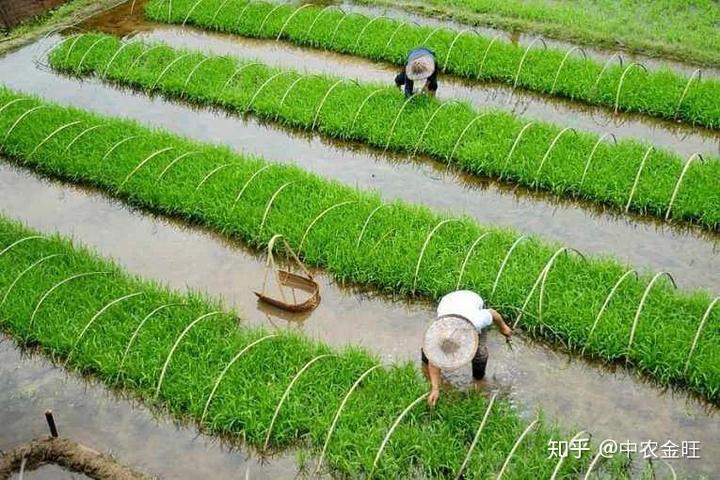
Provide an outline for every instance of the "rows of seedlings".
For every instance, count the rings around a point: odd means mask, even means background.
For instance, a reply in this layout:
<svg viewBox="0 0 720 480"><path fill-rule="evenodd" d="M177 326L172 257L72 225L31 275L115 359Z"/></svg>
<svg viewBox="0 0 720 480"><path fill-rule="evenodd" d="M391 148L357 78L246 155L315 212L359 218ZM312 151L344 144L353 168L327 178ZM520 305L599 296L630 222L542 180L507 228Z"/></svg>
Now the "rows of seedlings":
<svg viewBox="0 0 720 480"><path fill-rule="evenodd" d="M466 218L442 217L422 208L398 202L384 203L378 196L332 182L290 166L275 165L256 158L234 154L226 148L200 144L130 122L90 114L3 90L0 95L1 152L20 163L69 180L91 184L130 202L158 212L182 216L262 248L274 234L283 234L310 264L322 266L341 281L375 287L387 291L435 298L457 287L486 292L490 303L531 333L565 344L568 348L609 361L625 360L661 383L679 383L716 402L720 394L720 339L715 328L720 311L706 294L675 291L671 277L663 271L651 277L638 274L613 260L589 258L575 254L569 249L504 230L483 227Z"/></svg>
<svg viewBox="0 0 720 480"><path fill-rule="evenodd" d="M615 111L638 112L662 118L675 119L712 128L720 128L720 106L714 101L720 94L720 80L703 79L699 70L687 77L666 69L651 73L640 63L623 64L616 55L604 63L588 58L580 48L572 48L567 51L544 47L541 41L525 47L501 40L500 36L488 37L475 33L472 29L456 30L416 25L409 21L393 19L382 15L372 17L356 12L347 13L335 6L280 4L260 1L198 0L150 0L145 13L153 20L170 23L187 24L259 38L285 39L295 43L403 64L408 51L418 45L424 45L435 51L443 71L472 79L502 82L513 86L608 107Z"/></svg>
<svg viewBox="0 0 720 480"><path fill-rule="evenodd" d="M562 438L563 433L540 417L532 421L521 419L505 400L455 392L431 413L425 402L426 386L412 364L384 365L366 352L353 347L338 351L288 331L269 332L261 328L244 326L232 312L224 311L216 301L196 293L178 294L159 285L130 276L118 266L63 238L45 235L0 218L0 324L22 345L37 346L61 365L98 378L180 418L192 419L209 432L241 438L248 444L267 452L292 445L310 449L319 456L316 470L328 468L351 477L401 478L413 472L429 476L499 477L520 479L536 473L548 478L555 471L559 478L574 478L589 468L591 454L561 462L547 457L546 449L549 438ZM621 476L624 469L622 462L608 462L607 467Z"/></svg>
<svg viewBox="0 0 720 480"><path fill-rule="evenodd" d="M334 138L359 140L381 148L426 154L476 175L485 175L543 190L587 199L625 211L634 211L668 220L674 218L695 221L706 228L715 229L720 225L720 192L715 186L720 173L720 161L694 154L686 161L671 152L630 140L617 141L610 135L596 135L534 121L528 122L511 114L492 110L477 111L466 103L454 100L437 102L424 96L405 99L392 88L354 82L337 77L303 74L293 70L273 68L262 63L175 49L162 43L124 42L112 36L99 34L84 34L69 37L50 53L50 64L58 70L79 75L94 75L107 80L205 105L220 106L234 112L249 112L296 127L319 131Z"/></svg>

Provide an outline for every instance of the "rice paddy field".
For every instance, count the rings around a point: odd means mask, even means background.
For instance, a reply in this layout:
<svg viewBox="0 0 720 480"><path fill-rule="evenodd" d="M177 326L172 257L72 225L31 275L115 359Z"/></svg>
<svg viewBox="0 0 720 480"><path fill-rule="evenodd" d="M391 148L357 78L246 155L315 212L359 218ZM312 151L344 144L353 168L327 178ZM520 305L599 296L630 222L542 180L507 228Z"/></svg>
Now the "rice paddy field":
<svg viewBox="0 0 720 480"><path fill-rule="evenodd" d="M223 478L712 479L720 477L720 232L720 83L714 71L695 66L713 63L706 4L687 12L678 5L646 29L611 29L612 22L631 23L632 7L602 1L563 31L573 10L563 2L424 2L321 5L237 0L131 0L66 28L52 30L0 55L0 336L0 453L47 433L42 412L53 409L61 435L114 455L122 463L155 478ZM419 351L439 299L455 290L474 290L513 327L511 343L492 327L484 337L490 355L484 379L472 379L469 366L444 372L438 405L429 405L430 381ZM304 265L320 293L317 308L289 312L256 297L274 277L269 251L280 269ZM392 82L411 47L433 49L439 71L438 95L404 97ZM37 479L73 474L52 465L33 471ZM696 24L693 34L674 42L672 33ZM621 45L619 56L604 49Z"/></svg>

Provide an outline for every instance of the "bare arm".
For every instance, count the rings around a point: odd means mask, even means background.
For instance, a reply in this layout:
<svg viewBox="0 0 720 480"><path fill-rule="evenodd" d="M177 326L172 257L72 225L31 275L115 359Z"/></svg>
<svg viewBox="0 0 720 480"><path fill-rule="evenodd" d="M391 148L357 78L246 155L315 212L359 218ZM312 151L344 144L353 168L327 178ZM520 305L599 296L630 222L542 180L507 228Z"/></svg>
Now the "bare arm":
<svg viewBox="0 0 720 480"><path fill-rule="evenodd" d="M504 336L508 338L512 335L512 330L506 323L504 319L500 313L493 309L489 309L492 316L493 322Z"/></svg>
<svg viewBox="0 0 720 480"><path fill-rule="evenodd" d="M441 377L441 372L440 368L433 364L432 362L428 362L428 371L430 379L431 385L431 390L427 400L430 407L434 407L437 402L440 393Z"/></svg>

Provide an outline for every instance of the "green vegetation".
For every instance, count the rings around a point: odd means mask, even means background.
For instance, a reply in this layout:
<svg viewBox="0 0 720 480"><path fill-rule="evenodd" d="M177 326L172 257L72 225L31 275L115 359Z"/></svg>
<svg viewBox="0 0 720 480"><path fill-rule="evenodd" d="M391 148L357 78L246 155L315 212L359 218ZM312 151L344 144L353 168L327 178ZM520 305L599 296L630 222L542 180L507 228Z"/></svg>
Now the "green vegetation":
<svg viewBox="0 0 720 480"><path fill-rule="evenodd" d="M718 3L711 0L698 0L691 2L683 0L640 1L594 0L546 0L530 2L518 0L410 0L406 1L374 0L355 0L355 3L401 8L437 18L441 16L468 24L496 27L508 30L530 32L562 40L567 40L597 47L618 48L629 51L674 58L682 61L720 66L720 32L718 21L720 14Z"/></svg>
<svg viewBox="0 0 720 480"><path fill-rule="evenodd" d="M101 379L107 385L123 389L153 405L164 408L181 420L193 420L212 433L232 436L260 449L266 444L273 449L292 445L320 453L340 403L357 378L380 361L355 347L339 352L290 331L271 332L242 325L232 313L224 312L217 302L197 294L182 295L128 275L117 266L59 237L45 236L0 217L0 327L24 346L36 346L65 366ZM490 402L480 394L449 392L431 413L425 402L419 402L401 422L381 456L372 478L408 478L413 471L427 478L455 478ZM412 364L379 367L368 374L348 398L328 444L324 465L355 479L372 472L377 450L396 417L428 388ZM466 469L466 478L487 478L499 472L515 441L527 425L503 398L495 401L480 436L482 447L475 450ZM533 474L549 478L558 460L548 458L548 440L568 437L542 420L523 440L507 467L505 479L524 479ZM576 478L589 462L590 453L579 460L567 458L558 478ZM291 381L302 368L320 355L325 355L306 369L293 385L273 423L275 410ZM241 354L217 383L226 366L243 350Z"/></svg>
<svg viewBox="0 0 720 480"><path fill-rule="evenodd" d="M104 79L204 105L218 106L234 112L248 112L295 127L318 130L331 137L362 141L378 147L426 154L474 174L492 177L572 197L584 198L622 211L630 209L643 214L692 221L712 230L720 227L720 190L716 187L720 173L720 161L716 158L690 162L684 171L682 157L658 149L648 152L648 146L634 141L622 141L612 145L608 137L566 130L540 122L527 123L507 113L495 111L479 112L463 101L439 103L425 96L414 97L408 104L396 89L347 81L332 77L301 74L295 71L270 68L260 63L179 50L160 43L123 42L109 35L87 34L68 38L50 54L50 64L58 70L77 75L96 75Z"/></svg>
<svg viewBox="0 0 720 480"><path fill-rule="evenodd" d="M479 291L494 306L530 333L608 362L625 361L662 384L680 384L717 402L720 398L720 308L712 309L708 294L677 292L660 278L623 276L627 267L609 259L582 259L536 238L520 238L512 231L484 228L468 218L442 217L426 209L399 202L385 203L376 195L330 181L292 166L269 164L259 159L235 154L225 147L201 144L131 122L99 116L45 102L6 90L0 92L0 153L18 163L58 177L98 187L136 206L196 222L257 247L264 247L274 233L282 233L309 264L326 268L338 281L372 287L399 294L415 294L434 299L458 287ZM626 278L617 288L612 288L620 278Z"/></svg>
<svg viewBox="0 0 720 480"><path fill-rule="evenodd" d="M149 0L145 14L153 20L172 23L186 23L220 31L261 38L284 38L294 43L403 64L410 49L422 45L433 49L443 70L464 77L502 82L526 89L626 111L679 120L712 128L720 128L720 81L713 79L686 78L667 69L651 72L633 64L623 66L586 59L576 53L568 55L563 50L526 47L472 33L427 27L388 18L373 18L357 13L346 14L335 7L324 8L302 5L216 0Z"/></svg>

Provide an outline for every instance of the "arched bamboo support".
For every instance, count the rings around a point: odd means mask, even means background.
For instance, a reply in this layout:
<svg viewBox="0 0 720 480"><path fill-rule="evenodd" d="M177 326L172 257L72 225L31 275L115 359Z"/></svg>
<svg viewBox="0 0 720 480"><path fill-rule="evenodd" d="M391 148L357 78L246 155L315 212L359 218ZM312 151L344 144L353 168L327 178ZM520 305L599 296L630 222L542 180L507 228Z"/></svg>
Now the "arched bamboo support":
<svg viewBox="0 0 720 480"><path fill-rule="evenodd" d="M554 79L553 84L549 93L551 95L554 93L559 77L561 71L567 60L572 53L579 50L582 54L585 60L589 59L588 58L587 54L583 48L578 46L574 46L568 50L562 60L556 72Z"/></svg>
<svg viewBox="0 0 720 480"><path fill-rule="evenodd" d="M387 152L388 149L397 125L405 109L417 96L413 95L406 100L405 101L400 109L397 114L391 125L383 152Z"/></svg>
<svg viewBox="0 0 720 480"><path fill-rule="evenodd" d="M27 117L33 113L37 111L50 108L48 105L38 105L27 110L15 121L6 133L2 141L7 141L10 135L19 124Z"/></svg>
<svg viewBox="0 0 720 480"><path fill-rule="evenodd" d="M316 362L324 358L337 357L335 354L322 354L315 357L305 364L295 375L285 390L281 398L276 407L267 432L263 447L264 452L267 449L275 422L285 401L286 401L292 388L302 375L306 371Z"/></svg>
<svg viewBox="0 0 720 480"><path fill-rule="evenodd" d="M18 98L11 100L3 105L0 109L0 113L1 113L7 108L17 103L19 103L25 101L30 101L30 98Z"/></svg>
<svg viewBox="0 0 720 480"><path fill-rule="evenodd" d="M82 131L75 136L66 146L64 150L66 152L78 141L83 137L91 132L101 128L105 128L109 126L108 124L100 124L98 125L94 125L87 128Z"/></svg>
<svg viewBox="0 0 720 480"><path fill-rule="evenodd" d="M267 2L263 1L248 1L238 15L235 21L235 26L239 26L240 22L244 17L249 8L249 7L260 4L264 4L270 6L271 4Z"/></svg>
<svg viewBox="0 0 720 480"><path fill-rule="evenodd" d="M286 90L282 97L278 107L278 109L282 109L283 106L289 94L295 86L301 82L301 81L310 77L316 76L318 75L314 75L307 74L305 75L301 75L292 82ZM305 4L307 5L311 5L313 4Z"/></svg>
<svg viewBox="0 0 720 480"><path fill-rule="evenodd" d="M371 479L376 469L383 452L390 438L405 416L419 403L427 398L430 392L426 392L417 398L406 407L395 420L386 434L377 452L370 472L367 478Z"/></svg>
<svg viewBox="0 0 720 480"><path fill-rule="evenodd" d="M555 264L556 260L561 254L573 251L580 256L584 261L587 258L579 251L570 247L560 247L552 255L541 270L524 301L517 317L513 323L512 328L515 328L522 318L526 311L531 299L539 285L544 285L550 271ZM545 290L541 287L538 309L538 319L541 320L542 298Z"/></svg>
<svg viewBox="0 0 720 480"><path fill-rule="evenodd" d="M275 5L266 15L263 19L258 29L258 31L262 31L269 18L279 9L283 7L288 6L288 4L282 3Z"/></svg>
<svg viewBox="0 0 720 480"><path fill-rule="evenodd" d="M280 71L272 75L258 88L253 96L245 107L245 111L250 111L254 102L263 90L275 79L284 75L292 74L295 72L289 71Z"/></svg>
<svg viewBox="0 0 720 480"><path fill-rule="evenodd" d="M476 33L473 29L464 29L459 31L453 39L449 47L443 63L442 70L443 72L447 72L447 66L451 53L453 50L456 43L462 35L469 32Z"/></svg>
<svg viewBox="0 0 720 480"><path fill-rule="evenodd" d="M177 338L172 347L164 363L154 394L154 399L158 398L166 373L174 353L182 340L193 327L203 320L223 313L220 311L212 311L214 312L207 313L200 316L194 320L188 325L185 328Z"/></svg>
<svg viewBox="0 0 720 480"><path fill-rule="evenodd" d="M219 172L229 167L239 165L235 162L229 163L222 164L216 167L203 177L196 187L195 190L196 192L212 177Z"/></svg>
<svg viewBox="0 0 720 480"><path fill-rule="evenodd" d="M348 391L341 402L334 416L326 436L321 453L316 466L313 476L317 476L321 468L329 443L331 437L339 420L341 414L352 393L356 390L363 380L367 377L374 371L382 366L382 363L371 367L361 374Z"/></svg>
<svg viewBox="0 0 720 480"><path fill-rule="evenodd" d="M501 36L501 34L496 34L491 40L485 50L478 69L478 73L475 80L479 80L482 74L482 71L485 64L490 51L492 47L495 43Z"/></svg>
<svg viewBox="0 0 720 480"><path fill-rule="evenodd" d="M598 139L590 153L586 161L580 183L580 187L583 185L588 172L592 161L597 150L600 144L607 138L612 138L616 146L617 144L617 140L616 136L612 133L605 133Z"/></svg>
<svg viewBox="0 0 720 480"><path fill-rule="evenodd" d="M415 145L412 153L411 158L415 157L420 146L429 128L436 116L441 110L449 105L460 104L459 100L450 100L440 104L431 115L424 127Z"/></svg>
<svg viewBox="0 0 720 480"><path fill-rule="evenodd" d="M481 119L488 115L491 112L485 112L474 117L466 126L458 137L450 154L447 160L447 168L449 168L459 146L461 142L465 135L474 124Z"/></svg>
<svg viewBox="0 0 720 480"><path fill-rule="evenodd" d="M272 167L272 164L267 164L257 170L250 176L241 189L235 199L233 205L237 204L252 181L263 172L267 170Z"/></svg>
<svg viewBox="0 0 720 480"><path fill-rule="evenodd" d="M402 27L408 25L409 22L405 21L400 21L398 25L391 35L390 36L383 49L382 55L384 56L387 50L392 43L395 37Z"/></svg>
<svg viewBox="0 0 720 480"><path fill-rule="evenodd" d="M358 108L351 124L350 131L351 132L353 131L357 120L360 114L363 110L365 106L369 101L373 97L377 94L385 91L385 88L379 88L367 95L363 101Z"/></svg>
<svg viewBox="0 0 720 480"><path fill-rule="evenodd" d="M512 156L520 142L523 136L528 129L536 123L534 121L530 121L522 127L515 139L501 169L500 174L500 178L501 180L506 171Z"/></svg>
<svg viewBox="0 0 720 480"><path fill-rule="evenodd" d="M368 21L365 25L361 30L358 35L352 49L355 52L358 47L359 43L362 36L370 26L378 20L383 18L390 19L390 17L381 14L376 16Z"/></svg>
<svg viewBox="0 0 720 480"><path fill-rule="evenodd" d="M538 168L535 173L536 181L538 180L538 177L552 150L555 146L561 137L567 132L573 132L577 137L577 132L575 128L571 127L566 127L558 133L552 141L550 145L544 155L542 159Z"/></svg>
<svg viewBox="0 0 720 480"><path fill-rule="evenodd" d="M64 38L46 50L47 51L40 56L44 57L48 57L57 49L61 47L70 41L75 41L77 38L85 35L85 32L81 31L75 33ZM49 39L52 35L56 35L62 31L67 27L61 26L49 30L42 36L41 41L36 42L39 44L43 43ZM66 56L65 63L68 59Z"/></svg>
<svg viewBox="0 0 720 480"><path fill-rule="evenodd" d="M305 231L302 237L298 247L298 252L301 252L305 241L309 233L312 228L319 220L332 211L338 208L352 204L357 203L357 201L344 201L335 204L331 206L324 210L313 219L308 226Z"/></svg>
<svg viewBox="0 0 720 480"><path fill-rule="evenodd" d="M383 203L372 210L364 222L359 235L356 242L356 249L358 248L363 238L368 225L375 214L381 209L390 206L390 204Z"/></svg>
<svg viewBox="0 0 720 480"><path fill-rule="evenodd" d="M111 307L119 303L144 294L144 292L135 292L120 297L113 300L108 303L95 313L80 332L70 349L63 364L63 368L67 366L70 360L72 355L87 331L98 318Z"/></svg>
<svg viewBox="0 0 720 480"><path fill-rule="evenodd" d="M104 161L108 158L110 154L116 150L117 148L123 144L141 137L139 136L141 135L133 135L124 138L117 142L112 146L107 151L102 158L102 161Z"/></svg>
<svg viewBox="0 0 720 480"><path fill-rule="evenodd" d="M28 328L32 327L36 316L40 308L44 302L52 293L63 285L74 280L97 275L108 275L112 272L102 271L94 271L90 272L86 272L75 274L60 281L55 284L43 294L36 304L29 321Z"/></svg>
<svg viewBox="0 0 720 480"><path fill-rule="evenodd" d="M697 80L700 81L702 76L701 69L698 68L692 73L674 109L675 111L674 115L675 119L679 113L680 108L686 96L693 81L697 75Z"/></svg>
<svg viewBox="0 0 720 480"><path fill-rule="evenodd" d="M494 294L500 281L501 276L504 270L509 259L514 251L520 243L526 240L529 240L529 237L522 235L515 240L509 248L500 266L495 278L491 292L491 296Z"/></svg>
<svg viewBox="0 0 720 480"><path fill-rule="evenodd" d="M622 274L611 289L604 301L594 320L594 321L586 337L586 344L594 332L602 316L607 309L616 292L624 281L630 276L634 275L636 280L639 280L639 276L636 270L630 269ZM584 354L585 348L584 346L581 354Z"/></svg>
<svg viewBox="0 0 720 480"><path fill-rule="evenodd" d="M36 239L41 239L45 240L48 239L44 236L38 235L29 235L31 236L24 237L12 243L1 251L0 252L0 257L12 249L16 246L28 241Z"/></svg>
<svg viewBox="0 0 720 480"><path fill-rule="evenodd" d="M115 52L108 62L100 75L100 78L104 79L107 75L111 66L116 59L123 50L129 46L130 46L135 44L139 42L131 41L123 42L119 48Z"/></svg>
<svg viewBox="0 0 720 480"><path fill-rule="evenodd" d="M334 90L338 86L346 81L346 79L340 79L333 84L327 91L318 106L315 113L311 127L311 131L315 129L320 114L322 109L330 95Z"/></svg>
<svg viewBox="0 0 720 480"><path fill-rule="evenodd" d="M415 294L416 288L417 280L423 258L426 250L429 245L432 238L439 229L443 226L450 223L455 223L460 222L460 219L451 219L453 218L443 220L436 224L434 228L429 232L424 242L420 251L416 265L413 282L412 293Z"/></svg>
<svg viewBox="0 0 720 480"><path fill-rule="evenodd" d="M232 80L243 71L247 68L254 66L259 66L264 65L259 62L252 62L242 65L236 69L226 81L220 91L221 96L229 85Z"/></svg>
<svg viewBox="0 0 720 480"><path fill-rule="evenodd" d="M101 37L101 38L92 43L85 52L78 63L77 67L73 70L76 72L80 72L85 61L89 54L98 44L111 38L112 37Z"/></svg>
<svg viewBox="0 0 720 480"><path fill-rule="evenodd" d="M329 44L333 44L341 26L344 21L348 18L354 15L357 16L361 16L360 14L353 12L351 12L347 13L343 12L343 15L336 25L331 36Z"/></svg>
<svg viewBox="0 0 720 480"><path fill-rule="evenodd" d="M169 163L158 176L157 179L159 182L173 166L183 159L189 156L202 153L198 151L191 151L189 152L185 152L178 156Z"/></svg>
<svg viewBox="0 0 720 480"><path fill-rule="evenodd" d="M496 480L500 480L507 468L512 458L522 441L533 428L539 423L539 419L536 419L528 425L528 426L521 434L516 441L504 462L501 469L496 478Z"/></svg>
<svg viewBox="0 0 720 480"><path fill-rule="evenodd" d="M314 5L312 3L308 3L303 5L298 8L296 8L294 12L288 17L282 26L275 40L278 41L280 40L285 30L289 24L292 19L300 12L306 8Z"/></svg>
<svg viewBox="0 0 720 480"><path fill-rule="evenodd" d="M214 13L212 18L211 19L210 24L213 24L217 18L220 12L231 0L223 0Z"/></svg>
<svg viewBox="0 0 720 480"><path fill-rule="evenodd" d="M695 335L692 343L684 366L683 375L687 373L691 359L694 353L699 339L705 324L709 317L713 309L718 302L720 302L720 295L711 302L702 317Z"/></svg>
<svg viewBox="0 0 720 480"><path fill-rule="evenodd" d="M130 75L135 66L137 66L141 59L145 57L145 56L153 51L163 48L171 48L166 45L156 45L149 48L145 49L135 58L126 71Z"/></svg>
<svg viewBox="0 0 720 480"><path fill-rule="evenodd" d="M138 171L147 163L154 158L164 153L176 149L173 147L166 147L156 151L145 158L145 159L138 163L119 185L117 188L118 190L122 188L133 175Z"/></svg>
<svg viewBox="0 0 720 480"><path fill-rule="evenodd" d="M647 72L647 68L643 65L637 62L633 62L626 67L621 76L616 93L615 100L614 113L616 114L618 113L621 90L625 80L626 76L633 66L640 68L646 72Z"/></svg>
<svg viewBox="0 0 720 480"><path fill-rule="evenodd" d="M59 127L54 130L49 134L40 142L33 149L28 156L28 158L32 158L32 157L37 151L39 149L47 142L53 137L61 132L66 129L79 124L83 121L74 121L65 124Z"/></svg>
<svg viewBox="0 0 720 480"><path fill-rule="evenodd" d="M693 160L698 159L702 162L704 162L704 159L702 155L698 153L695 153L686 161L684 166L674 188L671 198L669 202L665 217L666 222L670 219L671 210L681 186L683 180Z"/></svg>
<svg viewBox="0 0 720 480"><path fill-rule="evenodd" d="M517 87L522 69L524 65L526 59L531 49L536 42L540 41L543 45L544 49L547 49L547 45L545 41L541 37L537 37L529 44L524 53L518 66L515 76L513 84L513 90Z"/></svg>
<svg viewBox="0 0 720 480"><path fill-rule="evenodd" d="M75 46L80 39L81 38L85 37L87 35L84 33L78 33L80 34L75 34L72 42L66 53L65 62L66 64L69 60L69 58Z"/></svg>
<svg viewBox="0 0 720 480"><path fill-rule="evenodd" d="M458 280L456 286L456 290L459 290L467 265L476 247L484 238L488 236L492 232L485 232L478 237L472 244L469 249L465 257L463 262L458 276Z"/></svg>
<svg viewBox="0 0 720 480"><path fill-rule="evenodd" d="M190 8L185 16L181 25L184 27L192 14L194 11L204 0L197 0L195 4L193 4L191 8Z"/></svg>
<svg viewBox="0 0 720 480"><path fill-rule="evenodd" d="M677 476L676 472L674 468L669 462L664 459L661 458L661 462L666 465L666 466L670 472L672 479L673 480L677 480Z"/></svg>
<svg viewBox="0 0 720 480"><path fill-rule="evenodd" d="M203 424L207 415L210 406L220 384L227 373L230 369L244 354L255 346L265 341L278 336L277 334L270 334L253 341L244 347L227 363L214 383L213 387L206 401L200 421L201 426Z"/></svg>
<svg viewBox="0 0 720 480"><path fill-rule="evenodd" d="M262 232L263 230L268 216L272 205L278 195L286 188L296 182L286 182L278 188L270 198L265 208L261 222L259 232Z"/></svg>
<svg viewBox="0 0 720 480"><path fill-rule="evenodd" d="M619 53L615 53L611 55L605 63L591 89L590 94L594 93L598 86L603 76L606 71L610 66L614 59L618 58L621 69L624 65L624 62L622 57Z"/></svg>
<svg viewBox="0 0 720 480"><path fill-rule="evenodd" d="M550 479L551 480L556 480L558 474L566 458L566 455L560 455L558 461ZM570 441L569 440L569 445L573 445L583 435L588 435L588 437L593 436L587 432L583 430L574 435Z"/></svg>
<svg viewBox="0 0 720 480"><path fill-rule="evenodd" d="M214 57L209 56L202 59L197 63L189 73L185 80L184 85L183 83L183 88L187 88L191 79L196 73L202 65L203 65L207 62L213 59Z"/></svg>
<svg viewBox="0 0 720 480"><path fill-rule="evenodd" d="M678 288L676 282L670 273L666 272L658 272L651 280L644 291L634 317L629 337L626 356L629 357L637 326L646 301L654 285L658 279L664 276L668 278L674 288Z"/></svg>
<svg viewBox="0 0 720 480"><path fill-rule="evenodd" d="M17 283L28 273L36 267L45 262L55 257L64 256L64 254L51 254L53 255L48 255L41 258L29 266L20 273L7 288L0 303L0 308L1 310L10 293L14 288Z"/></svg>
<svg viewBox="0 0 720 480"><path fill-rule="evenodd" d="M128 354L141 330L147 321L154 316L159 312L165 309L170 308L176 306L186 306L185 304L179 303L168 303L160 306L154 309L145 316L138 325L129 339L120 361L118 372L122 371L124 364Z"/></svg>
<svg viewBox="0 0 720 480"><path fill-rule="evenodd" d="M495 392L492 396L489 402L480 424L477 430L466 455L463 462L457 472L455 479L460 480L470 460L472 454L476 446L482 431L483 430L495 401L499 393Z"/></svg>
<svg viewBox="0 0 720 480"><path fill-rule="evenodd" d="M167 65L156 78L150 88L152 91L156 87L159 82L170 69L177 63L191 55L190 53L186 53L177 57L171 61Z"/></svg>
<svg viewBox="0 0 720 480"><path fill-rule="evenodd" d="M443 30L443 27L436 27L430 32L420 44L421 46L426 47L431 38L437 33L441 30Z"/></svg>
<svg viewBox="0 0 720 480"><path fill-rule="evenodd" d="M636 189L639 183L640 178L646 162L649 157L650 153L654 150L654 146L649 146L644 155L635 177L634 181L627 203L625 207L625 212L628 212L632 203Z"/></svg>
<svg viewBox="0 0 720 480"><path fill-rule="evenodd" d="M344 14L343 10L335 5L329 5L320 10L320 11L313 20L305 34L305 38L307 39L315 26L320 17L322 17L328 10L335 9Z"/></svg>

